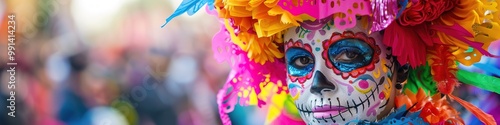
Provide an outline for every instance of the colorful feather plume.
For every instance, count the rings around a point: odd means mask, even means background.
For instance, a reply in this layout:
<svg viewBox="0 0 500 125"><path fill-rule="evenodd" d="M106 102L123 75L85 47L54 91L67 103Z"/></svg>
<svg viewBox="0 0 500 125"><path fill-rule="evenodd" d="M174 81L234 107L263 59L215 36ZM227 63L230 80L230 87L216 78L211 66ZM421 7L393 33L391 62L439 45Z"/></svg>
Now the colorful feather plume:
<svg viewBox="0 0 500 125"><path fill-rule="evenodd" d="M165 23L161 26L162 28L174 18L184 13L186 13L191 16L201 9L203 6L207 5L211 8L213 8L214 2L214 0L183 0L182 2L172 15L167 18Z"/></svg>
<svg viewBox="0 0 500 125"><path fill-rule="evenodd" d="M463 70L459 70L457 73L457 77L459 81L463 83L472 85L476 87L500 94L500 78L497 78L495 77L482 74L475 73Z"/></svg>
<svg viewBox="0 0 500 125"><path fill-rule="evenodd" d="M483 111L470 103L459 98L454 96L455 95L450 94L447 96L451 99L456 101L473 114L481 121L485 124L488 125L496 125L496 122L492 115L487 114Z"/></svg>
<svg viewBox="0 0 500 125"><path fill-rule="evenodd" d="M415 67L417 68L411 69L410 70L408 76L407 82L404 84L404 88L403 91L405 91L407 89L414 93L417 93L419 89L422 89L426 94L431 96L437 93L436 82L435 82L431 73L431 68L427 63L426 65Z"/></svg>
<svg viewBox="0 0 500 125"><path fill-rule="evenodd" d="M448 47L444 45L435 45L430 49L428 51L428 61L431 67L431 75L432 73L434 79L437 83L437 87L440 92L447 95L452 93L455 87L459 85L455 75L458 69L458 68L454 60L455 60L455 56L450 52L449 47Z"/></svg>
<svg viewBox="0 0 500 125"><path fill-rule="evenodd" d="M492 125L496 124L496 123L493 117L475 106L451 94L455 87L459 85L458 81L455 75L458 69L456 63L454 62L455 58L453 55L445 45L435 45L432 49L428 50L429 54L428 60L431 65L431 72L434 77L434 79L437 83L437 87L440 92L446 95L451 99L456 101L463 106L472 113L479 119L484 123L488 125Z"/></svg>

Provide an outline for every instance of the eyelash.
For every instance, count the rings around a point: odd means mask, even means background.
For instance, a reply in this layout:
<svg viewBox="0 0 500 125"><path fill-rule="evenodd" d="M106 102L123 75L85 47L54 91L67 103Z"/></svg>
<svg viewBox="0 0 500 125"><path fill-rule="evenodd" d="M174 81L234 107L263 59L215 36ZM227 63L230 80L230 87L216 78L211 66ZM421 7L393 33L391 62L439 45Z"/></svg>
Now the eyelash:
<svg viewBox="0 0 500 125"><path fill-rule="evenodd" d="M313 67L314 67L314 63L315 61L310 52L301 48L290 48L286 51L287 61L287 65L288 63L287 69L290 75L295 76L304 76L311 72ZM304 66L299 66L295 63L298 61L300 61L300 59L308 59L308 63L304 64Z"/></svg>
<svg viewBox="0 0 500 125"><path fill-rule="evenodd" d="M356 57L353 58L355 58L361 55L362 55L362 51L361 53L359 49L349 48L348 49L344 49L340 51L342 52L339 52L335 58L337 61L337 57L338 59L340 55L341 57L343 54L352 53L356 54Z"/></svg>
<svg viewBox="0 0 500 125"><path fill-rule="evenodd" d="M354 52L358 54L362 53L360 49L356 47L342 47L338 52L334 53L331 54L337 54L335 55L341 54L347 52Z"/></svg>
<svg viewBox="0 0 500 125"><path fill-rule="evenodd" d="M309 69L304 69L310 67L310 65L314 65L314 61L311 57L301 56L302 57L297 57L291 60L290 64L288 64L294 67L294 68L307 70ZM301 59L305 59L308 61L305 63L303 63ZM300 65L298 64L296 63L300 63ZM304 66L301 66L302 65Z"/></svg>
<svg viewBox="0 0 500 125"><path fill-rule="evenodd" d="M349 72L353 70L364 66L369 64L372 60L373 50L368 44L361 40L355 39L344 39L338 41L334 43L328 47L328 58L334 67L343 72ZM336 59L342 56L343 56L349 52L351 52L356 54L356 55L352 60L346 61L340 61ZM364 50L364 51L360 48L358 47L363 47L368 48ZM343 46L341 48L337 47L339 46Z"/></svg>

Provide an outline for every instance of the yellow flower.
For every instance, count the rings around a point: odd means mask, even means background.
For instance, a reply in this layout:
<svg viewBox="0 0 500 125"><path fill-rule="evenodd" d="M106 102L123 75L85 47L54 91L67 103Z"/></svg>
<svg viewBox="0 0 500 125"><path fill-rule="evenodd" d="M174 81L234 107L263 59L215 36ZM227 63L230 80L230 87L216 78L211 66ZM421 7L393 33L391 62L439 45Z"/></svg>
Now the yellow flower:
<svg viewBox="0 0 500 125"><path fill-rule="evenodd" d="M449 11L442 14L440 18L437 19L435 23L444 24L450 26L454 25L456 23L458 24L474 35L474 38L467 38L470 40L480 42L484 44L482 47L483 49L488 50L489 44L495 40L500 39L500 35L495 35L495 33L500 32L499 20L500 16L498 12L499 6L494 2L500 2L500 0L493 1L487 0L457 0L459 1L452 10ZM476 62L480 61L482 55L479 51L475 49L471 51L469 49L469 45L466 43L442 32L437 32L437 35L444 44L454 46L450 48L455 51L453 53L459 62L465 65L471 65Z"/></svg>
<svg viewBox="0 0 500 125"><path fill-rule="evenodd" d="M226 27L230 32L232 41L242 49L248 53L247 55L249 59L261 64L263 64L268 61L273 62L277 58L283 58L284 54L278 48L283 41L282 39L283 31L294 26L299 26L299 22L303 21L304 16L295 16L280 7L277 4L279 0L216 0L214 5L218 12L220 18L226 19ZM227 22L229 19L233 21L232 24ZM239 29L236 33L235 28Z"/></svg>

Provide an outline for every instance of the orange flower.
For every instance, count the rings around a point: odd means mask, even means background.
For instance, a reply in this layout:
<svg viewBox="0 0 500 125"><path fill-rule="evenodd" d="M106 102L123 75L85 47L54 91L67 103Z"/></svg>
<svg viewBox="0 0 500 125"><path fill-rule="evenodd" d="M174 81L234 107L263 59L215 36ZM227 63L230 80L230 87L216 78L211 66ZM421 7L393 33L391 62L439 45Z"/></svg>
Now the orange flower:
<svg viewBox="0 0 500 125"><path fill-rule="evenodd" d="M398 108L405 105L410 112L414 112L421 111L419 116L425 121L431 124L464 124L460 116L459 118L459 113L450 105L446 99L446 97L442 97L442 94L436 94L432 96L428 96L423 89L419 89L417 93L414 93L407 89L406 89L404 93L406 95L400 95L396 97L396 107Z"/></svg>
<svg viewBox="0 0 500 125"><path fill-rule="evenodd" d="M397 96L396 99L395 103L397 108L401 107L404 105L406 105L407 111L409 108L411 112L415 112L421 110L424 105L423 101L428 97L423 89L418 89L418 92L416 93L411 92L411 90L407 89L405 89L404 94Z"/></svg>
<svg viewBox="0 0 500 125"><path fill-rule="evenodd" d="M299 26L298 22L302 22L304 19L300 16L295 16L280 7L277 4L279 0L234 0L230 1L224 0L215 0L214 5L219 14L219 17L227 20L231 20L231 23L225 23L227 30L232 30L235 32L230 32L231 36L231 40L243 50L248 53L250 60L263 64L268 61L274 62L274 59L282 58L285 55L279 51L279 46L283 41L281 37L283 31L294 26ZM310 17L305 19L311 19Z"/></svg>
<svg viewBox="0 0 500 125"><path fill-rule="evenodd" d="M433 99L425 104L421 111L420 116L422 118L427 122L431 124L446 124L455 125L460 124L458 125L464 124L464 122L457 111L449 104L445 97L439 98L443 95L439 94L435 94L437 95L432 96Z"/></svg>
<svg viewBox="0 0 500 125"><path fill-rule="evenodd" d="M215 0L215 7L219 15L219 17L227 20L231 20L231 23L226 23L226 28L235 32L231 32L231 40L243 50L248 53L248 58L253 61L262 64L268 61L274 62L274 59L281 58L283 57L283 52L280 52L278 44L282 44L281 36L283 31L294 26L299 26L298 22L302 22L302 18L299 16L294 16L279 6L277 4L279 0L237 0L231 1L219 0Z"/></svg>

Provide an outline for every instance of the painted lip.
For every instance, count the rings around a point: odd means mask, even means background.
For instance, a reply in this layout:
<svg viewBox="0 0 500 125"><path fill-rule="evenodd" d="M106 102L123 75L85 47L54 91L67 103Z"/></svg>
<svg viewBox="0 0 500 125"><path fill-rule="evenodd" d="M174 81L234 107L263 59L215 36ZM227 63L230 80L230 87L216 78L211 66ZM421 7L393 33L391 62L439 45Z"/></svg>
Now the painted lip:
<svg viewBox="0 0 500 125"><path fill-rule="evenodd" d="M331 105L324 105L320 106L316 106L312 111L313 112L313 116L318 119L328 119L328 118L336 116L343 112L345 112L348 108L343 106Z"/></svg>

